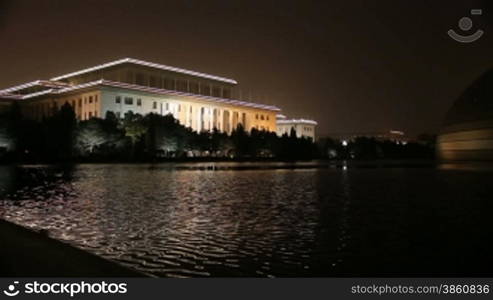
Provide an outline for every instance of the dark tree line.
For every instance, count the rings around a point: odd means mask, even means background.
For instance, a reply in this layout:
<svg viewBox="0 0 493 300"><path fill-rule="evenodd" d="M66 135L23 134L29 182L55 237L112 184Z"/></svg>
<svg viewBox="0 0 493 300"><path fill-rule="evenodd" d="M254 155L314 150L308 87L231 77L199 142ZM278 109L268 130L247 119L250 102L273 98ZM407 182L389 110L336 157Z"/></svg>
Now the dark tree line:
<svg viewBox="0 0 493 300"><path fill-rule="evenodd" d="M121 120L114 113L108 112L104 119L94 118L77 122L75 114L70 105L65 104L51 116L40 121L24 119L17 105L13 105L11 111L0 116L0 155L4 161L11 162L21 161L30 162L95 161L146 161L160 159L216 158L221 159L310 159L317 156L317 148L310 139L296 137L296 132L279 137L273 132L254 130L248 132L240 125L229 135L216 130L196 132L182 125L171 115L163 116L151 113L144 116L130 112L126 113Z"/></svg>
<svg viewBox="0 0 493 300"><path fill-rule="evenodd" d="M358 137L344 144L340 141L328 138L320 139L317 143L318 152L320 157L332 159L351 159L364 160L387 159L435 159L435 136L429 135L420 135L416 141L410 142L401 142L364 137Z"/></svg>
<svg viewBox="0 0 493 300"><path fill-rule="evenodd" d="M9 112L0 115L0 159L4 162L35 162L92 161L147 161L171 159L192 159L196 158L217 159L262 159L303 160L316 158L323 159L398 159L419 158L430 159L434 158L434 136L421 135L417 142L399 143L393 141L362 137L354 139L345 144L338 140L327 138L319 139L315 144L311 139L297 138L295 130L280 137L276 133L252 129L249 133L240 125L228 135L217 130L196 132L182 125L171 115L162 116L152 113L144 116L129 112L121 119L111 112L107 113L104 119L94 118L77 122L75 114L70 105L65 104L50 117L39 121L24 119L17 105L13 105Z"/></svg>

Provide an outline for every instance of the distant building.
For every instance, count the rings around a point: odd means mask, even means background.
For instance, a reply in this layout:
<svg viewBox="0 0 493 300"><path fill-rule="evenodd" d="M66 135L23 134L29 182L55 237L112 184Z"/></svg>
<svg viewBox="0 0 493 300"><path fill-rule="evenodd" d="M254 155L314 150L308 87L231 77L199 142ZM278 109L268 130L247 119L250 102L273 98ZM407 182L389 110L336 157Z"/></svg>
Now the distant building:
<svg viewBox="0 0 493 300"><path fill-rule="evenodd" d="M107 112L114 112L120 119L129 111L144 115L150 113L164 115L171 114L183 125L197 131L217 129L229 133L240 124L248 131L253 128L276 132L276 114L281 110L274 106L243 101L235 99L237 82L232 79L130 58L125 58L52 78L48 80L39 80L0 90L0 110L4 110L14 101L19 103L22 112L28 118L40 120L53 114L67 103L72 107L78 120L85 120L95 117L104 118Z"/></svg>
<svg viewBox="0 0 493 300"><path fill-rule="evenodd" d="M404 132L399 130L387 130L389 131L373 132L347 133L343 133L331 134L330 137L336 139L341 140L339 141L347 143L353 141L357 138L362 138L360 137L368 138L372 138L381 141L390 141L394 142L398 144L405 144L409 141Z"/></svg>
<svg viewBox="0 0 493 300"><path fill-rule="evenodd" d="M294 129L298 138L303 137L311 138L314 142L316 137L315 134L315 129L317 122L312 120L302 119L288 119L283 115L279 114L277 117L277 136L281 136L285 134L290 135L292 129Z"/></svg>

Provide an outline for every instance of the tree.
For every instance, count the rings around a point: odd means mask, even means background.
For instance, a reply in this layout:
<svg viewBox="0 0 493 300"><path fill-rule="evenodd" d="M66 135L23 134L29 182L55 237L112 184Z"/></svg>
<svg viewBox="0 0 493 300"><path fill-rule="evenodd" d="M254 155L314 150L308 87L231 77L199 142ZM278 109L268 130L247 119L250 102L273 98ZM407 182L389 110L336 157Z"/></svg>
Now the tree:
<svg viewBox="0 0 493 300"><path fill-rule="evenodd" d="M125 136L129 138L131 145L130 157L134 157L135 156L137 141L138 143L141 139L147 132L147 128L144 124L142 116L139 114L135 114L131 111L127 111L122 122L122 127L125 133Z"/></svg>
<svg viewBox="0 0 493 300"><path fill-rule="evenodd" d="M187 138L188 132L184 126L180 125L178 121L170 114L163 116L152 113L145 116L144 123L147 128L146 141L146 147L151 154L158 152L163 153L168 156L181 154L187 146Z"/></svg>
<svg viewBox="0 0 493 300"><path fill-rule="evenodd" d="M237 125L236 129L233 130L231 134L231 139L233 143L235 150L236 154L239 156L243 156L247 154L248 153L249 143L249 138L247 133L244 129L243 125L241 123Z"/></svg>
<svg viewBox="0 0 493 300"><path fill-rule="evenodd" d="M83 154L87 152L90 154L92 154L95 148L102 145L108 141L108 134L104 131L102 119L92 118L86 121L80 122L77 130L76 139L76 146L79 151Z"/></svg>
<svg viewBox="0 0 493 300"><path fill-rule="evenodd" d="M0 150L3 152L7 152L11 150L13 146L13 137L10 131L9 130L9 125L8 118L5 117L7 116L0 116Z"/></svg>
<svg viewBox="0 0 493 300"><path fill-rule="evenodd" d="M74 135L77 123L73 109L68 103L65 103L52 117L45 120L44 125L46 141L45 148L45 156L52 159L59 160L64 160L72 158L72 151L74 143Z"/></svg>

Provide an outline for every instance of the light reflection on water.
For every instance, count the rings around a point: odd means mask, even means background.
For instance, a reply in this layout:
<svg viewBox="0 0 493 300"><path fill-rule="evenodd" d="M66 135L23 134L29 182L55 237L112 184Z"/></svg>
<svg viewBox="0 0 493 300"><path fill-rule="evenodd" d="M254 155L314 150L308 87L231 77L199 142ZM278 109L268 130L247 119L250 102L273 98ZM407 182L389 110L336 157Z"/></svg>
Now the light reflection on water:
<svg viewBox="0 0 493 300"><path fill-rule="evenodd" d="M493 223L485 215L492 208L487 200L491 191L484 173L474 173L426 168L420 169L360 169L240 170L211 171L206 168L176 169L160 165L81 165L66 168L46 166L0 167L0 214L3 218L28 227L48 230L51 236L138 270L160 276L320 276L354 274L386 274L399 270L410 273L419 271L444 272L445 261L436 258L430 266L430 251L448 249L445 257L452 259L464 255L465 243L475 243L491 232ZM449 271L483 272L455 263ZM454 248L447 247L450 240L455 240ZM472 228L478 229L473 234L464 234Z"/></svg>

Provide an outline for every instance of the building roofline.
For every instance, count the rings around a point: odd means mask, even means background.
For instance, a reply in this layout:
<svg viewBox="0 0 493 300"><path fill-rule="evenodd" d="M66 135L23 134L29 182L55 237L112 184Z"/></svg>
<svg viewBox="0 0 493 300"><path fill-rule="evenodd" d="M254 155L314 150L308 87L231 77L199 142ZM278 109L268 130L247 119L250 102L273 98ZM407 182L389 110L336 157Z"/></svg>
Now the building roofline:
<svg viewBox="0 0 493 300"><path fill-rule="evenodd" d="M59 88L65 87L68 85L65 83L57 82L49 80L38 80L34 81L22 84L8 88L0 90L0 95L10 94L10 93L22 90L28 88L38 86L46 87Z"/></svg>
<svg viewBox="0 0 493 300"><path fill-rule="evenodd" d="M131 58L126 58L117 60L103 64L81 70L63 75L55 77L51 79L56 81L83 74L94 71L103 69L121 64L128 63L140 65L158 69L180 73L193 76L200 77L212 80L225 82L231 84L237 84L237 81L232 79L199 72L155 63L145 61Z"/></svg>
<svg viewBox="0 0 493 300"><path fill-rule="evenodd" d="M15 100L22 99L22 96L13 94L0 94L0 100Z"/></svg>
<svg viewBox="0 0 493 300"><path fill-rule="evenodd" d="M0 94L8 94L8 93L20 90L38 85L39 85L40 80L35 80L37 81L34 81L22 84L8 88L0 90Z"/></svg>
<svg viewBox="0 0 493 300"><path fill-rule="evenodd" d="M283 119L275 121L278 124L296 124L294 123L301 124L315 125L319 124L317 122L313 120L303 119Z"/></svg>
<svg viewBox="0 0 493 300"><path fill-rule="evenodd" d="M96 86L104 86L122 88L131 90L166 95L174 95L178 96L199 98L199 99L212 102L249 107L274 111L280 111L280 109L275 106L248 102L232 99L228 99L202 95L156 88L124 83L106 80L99 80L74 86L58 89L51 89L23 96L21 99L27 99L47 94L54 94L58 95L78 90L89 88Z"/></svg>

